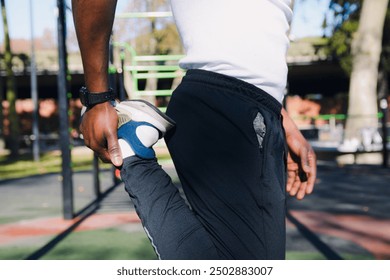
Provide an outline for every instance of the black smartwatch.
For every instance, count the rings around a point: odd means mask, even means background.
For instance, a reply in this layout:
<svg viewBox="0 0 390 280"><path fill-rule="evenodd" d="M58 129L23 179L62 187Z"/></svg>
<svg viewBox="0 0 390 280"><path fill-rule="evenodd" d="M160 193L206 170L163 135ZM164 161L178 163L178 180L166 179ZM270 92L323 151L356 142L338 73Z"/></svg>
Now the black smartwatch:
<svg viewBox="0 0 390 280"><path fill-rule="evenodd" d="M79 92L80 96L80 100L83 105L88 108L88 109L93 107L94 105L114 100L116 98L116 94L114 92L111 88L108 91L104 92L97 92L93 93L89 92L87 88L86 87L82 87Z"/></svg>

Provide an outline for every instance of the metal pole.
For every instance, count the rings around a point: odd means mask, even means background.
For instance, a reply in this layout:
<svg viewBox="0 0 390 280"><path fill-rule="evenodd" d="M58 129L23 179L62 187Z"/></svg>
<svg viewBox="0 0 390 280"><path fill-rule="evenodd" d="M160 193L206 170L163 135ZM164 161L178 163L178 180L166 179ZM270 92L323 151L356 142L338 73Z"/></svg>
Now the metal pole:
<svg viewBox="0 0 390 280"><path fill-rule="evenodd" d="M117 82L116 78L117 73L112 71L110 71L109 74L109 81L110 87L117 91ZM111 35L110 45L110 49L109 58L110 65L114 65L114 46L112 42L113 36L113 32ZM113 182L113 185L116 185L116 179L115 172L116 168L113 164L112 166L111 169L111 174ZM119 100L123 100L120 97L119 95ZM97 156L95 156L95 157L97 161Z"/></svg>
<svg viewBox="0 0 390 280"><path fill-rule="evenodd" d="M68 110L67 87L67 61L66 38L65 0L57 0L58 16L58 55L59 59L58 88L58 100L60 123L60 143L62 155L62 179L63 201L63 214L65 219L71 219L74 217L73 208L73 189L71 161L70 141L69 128Z"/></svg>
<svg viewBox="0 0 390 280"><path fill-rule="evenodd" d="M34 32L33 7L32 0L30 0L30 17L31 39L31 62L30 67L31 81L30 79L31 87L31 96L33 103L33 115L32 132L34 137L33 142L33 155L34 161L40 161L39 138L39 106L38 99L37 82L37 78L35 58L35 51Z"/></svg>
<svg viewBox="0 0 390 280"><path fill-rule="evenodd" d="M382 150L383 154L383 159L382 166L385 168L389 167L388 166L388 159L387 140L388 135L387 132L387 125L386 127L388 114L387 112L388 110L388 103L386 98L384 98L380 100L380 107L383 115L382 118L382 142L383 146Z"/></svg>
<svg viewBox="0 0 390 280"><path fill-rule="evenodd" d="M120 62L121 66L119 76L119 97L120 101L122 101L126 99L125 93L124 80L124 58L125 60L124 53L124 49L123 46L120 50Z"/></svg>
<svg viewBox="0 0 390 280"><path fill-rule="evenodd" d="M101 198L101 193L99 175L100 171L99 166L99 159L96 153L94 153L93 160L93 172L94 190L96 198L99 199Z"/></svg>

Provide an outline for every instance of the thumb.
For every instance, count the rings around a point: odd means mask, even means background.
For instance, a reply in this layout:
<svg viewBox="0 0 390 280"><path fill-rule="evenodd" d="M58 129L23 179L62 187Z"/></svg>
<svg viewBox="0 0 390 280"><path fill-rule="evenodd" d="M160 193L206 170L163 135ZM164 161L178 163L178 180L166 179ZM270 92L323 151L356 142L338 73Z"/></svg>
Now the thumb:
<svg viewBox="0 0 390 280"><path fill-rule="evenodd" d="M110 139L107 139L107 146L108 152L110 156L111 161L116 167L120 167L123 163L123 161L119 144L116 136L115 134L111 136Z"/></svg>

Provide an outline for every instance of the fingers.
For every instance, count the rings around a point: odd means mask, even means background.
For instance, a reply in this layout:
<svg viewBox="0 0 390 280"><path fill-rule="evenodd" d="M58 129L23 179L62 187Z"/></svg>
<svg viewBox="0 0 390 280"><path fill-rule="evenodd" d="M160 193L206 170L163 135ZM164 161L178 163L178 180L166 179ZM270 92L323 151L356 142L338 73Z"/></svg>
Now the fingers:
<svg viewBox="0 0 390 280"><path fill-rule="evenodd" d="M105 163L107 163L111 162L110 155L107 150L104 146L92 140L89 139L91 138L86 137L84 140L85 146L86 146L95 152L100 159Z"/></svg>
<svg viewBox="0 0 390 280"><path fill-rule="evenodd" d="M315 154L313 150L310 146L303 146L300 151L300 166L302 171L299 175L301 184L297 197L298 199L302 199L306 194L311 194L313 190L316 178L316 158Z"/></svg>
<svg viewBox="0 0 390 280"><path fill-rule="evenodd" d="M308 183L304 182L302 183L301 184L299 190L296 196L298 200L300 200L304 198L306 194L307 188L307 184Z"/></svg>
<svg viewBox="0 0 390 280"><path fill-rule="evenodd" d="M303 182L307 182L306 187L306 194L310 194L313 191L314 185L316 178L316 157L314 152L310 146L308 148L304 146L301 150L300 159L301 157L301 166L303 173L301 177L301 181Z"/></svg>
<svg viewBox="0 0 390 280"><path fill-rule="evenodd" d="M107 150L102 150L101 152L97 152L99 158L105 163L110 163L111 161L110 156Z"/></svg>
<svg viewBox="0 0 390 280"><path fill-rule="evenodd" d="M308 153L308 149L306 147L302 147L300 151L301 166L302 170L306 173L309 173L310 171L310 166L308 157L309 157Z"/></svg>
<svg viewBox="0 0 390 280"><path fill-rule="evenodd" d="M296 175L295 171L288 171L287 174L287 179L286 190L289 194L292 189L293 185L295 181L295 175Z"/></svg>
<svg viewBox="0 0 390 280"><path fill-rule="evenodd" d="M85 113L81 122L80 129L83 135L85 145L97 153L100 159L104 162L111 162L117 167L121 166L123 162L117 136L117 122L118 124L117 113L111 104L106 102L106 103L97 104Z"/></svg>
<svg viewBox="0 0 390 280"><path fill-rule="evenodd" d="M283 108L282 112L283 118L283 123L286 133L286 140L289 150L287 161L288 179L287 178L286 190L290 195L295 196L299 199L302 199L306 194L310 194L313 190L316 178L316 156L311 146L305 139L302 134Z"/></svg>
<svg viewBox="0 0 390 280"><path fill-rule="evenodd" d="M107 138L107 149L109 157L111 161L116 167L120 167L121 166L123 162L121 152L118 141L116 132L114 133L110 133Z"/></svg>
<svg viewBox="0 0 390 280"><path fill-rule="evenodd" d="M302 146L299 153L298 157L289 154L288 159L287 170L287 178L286 189L287 193L291 196L295 196L299 200L303 199L306 195L312 193L314 186L316 178L316 157L314 152L310 146Z"/></svg>
<svg viewBox="0 0 390 280"><path fill-rule="evenodd" d="M311 150L308 156L309 168L310 166L308 175L307 188L306 193L308 194L312 193L316 179L317 175L316 176L317 170L316 157L315 153Z"/></svg>
<svg viewBox="0 0 390 280"><path fill-rule="evenodd" d="M116 167L120 167L121 166L123 162L119 145L116 133L109 133L108 136L107 136L103 138L107 140L103 142L105 143L100 143L93 140L85 140L85 145L89 148L96 152L98 156L102 161L106 163L110 163L110 162L116 166ZM91 138L86 138L89 139Z"/></svg>
<svg viewBox="0 0 390 280"><path fill-rule="evenodd" d="M290 174L288 178L288 186L286 190L289 194L291 196L296 196L296 198L300 200L303 199L306 193L307 186L307 182L302 182L298 173L299 172L295 172L289 171Z"/></svg>
<svg viewBox="0 0 390 280"><path fill-rule="evenodd" d="M298 177L296 176L295 175L295 180L289 193L291 197L292 196L296 196L296 195L298 192L300 188L301 182L300 182Z"/></svg>

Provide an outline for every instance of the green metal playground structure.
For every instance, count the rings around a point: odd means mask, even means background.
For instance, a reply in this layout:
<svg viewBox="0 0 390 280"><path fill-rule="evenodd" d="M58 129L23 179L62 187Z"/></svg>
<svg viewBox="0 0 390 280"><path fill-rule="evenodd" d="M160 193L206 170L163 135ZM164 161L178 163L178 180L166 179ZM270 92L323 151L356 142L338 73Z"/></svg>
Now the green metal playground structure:
<svg viewBox="0 0 390 280"><path fill-rule="evenodd" d="M138 55L135 49L130 44L122 42L113 42L112 45L113 52L119 52L120 67L114 64L110 65L109 72L111 74L116 74L121 76L120 86L124 87L124 75L129 72L130 76L131 82L130 94L132 99L149 99L159 97L168 97L172 94L174 87L177 83L173 83L184 76L184 70L180 69L178 62L185 55ZM116 15L116 19L164 18L168 18L172 17L172 13L168 11L166 12L147 12L125 13ZM170 83L173 85L168 89L161 89L157 88L152 90L145 89L140 87L140 83L144 82L146 83L148 79L156 79L160 81L163 79L168 80L168 84ZM119 96L124 98L123 94L124 88L119 88ZM165 106L158 106L160 110L164 111L166 110Z"/></svg>
<svg viewBox="0 0 390 280"><path fill-rule="evenodd" d="M114 42L112 47L120 49L121 68L111 65L109 71L110 74L119 74L124 75L125 72L130 73L131 81L131 87L130 92L132 99L143 99L153 97L165 97L170 96L175 88L149 90L140 88L140 81L151 79L169 79L173 81L180 78L184 75L184 71L180 69L178 62L184 55L137 55L137 54L133 47L126 43ZM165 111L166 107L158 107L163 111ZM130 64L126 64L127 60Z"/></svg>

